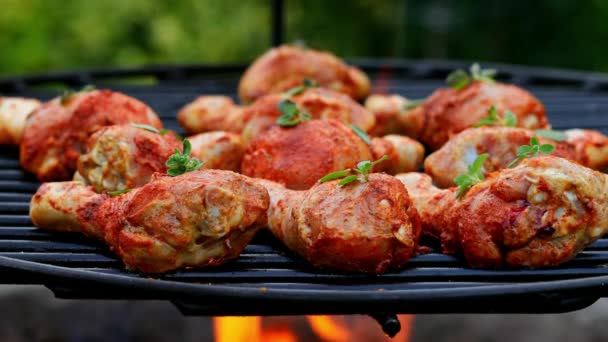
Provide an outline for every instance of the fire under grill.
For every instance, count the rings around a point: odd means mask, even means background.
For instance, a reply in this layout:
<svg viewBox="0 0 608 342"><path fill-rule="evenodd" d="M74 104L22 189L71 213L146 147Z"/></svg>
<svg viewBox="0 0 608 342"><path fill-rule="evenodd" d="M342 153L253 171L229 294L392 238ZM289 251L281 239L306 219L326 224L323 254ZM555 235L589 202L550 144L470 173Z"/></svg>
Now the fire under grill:
<svg viewBox="0 0 608 342"><path fill-rule="evenodd" d="M553 269L531 270L479 270L467 268L459 258L433 252L413 258L403 270L378 276L343 274L315 269L288 251L267 232L261 232L238 259L219 267L185 270L154 277L129 272L104 244L77 235L53 233L34 228L28 216L30 198L40 183L20 169L17 150L3 147L0 153L0 284L44 284L60 298L130 299L164 299L173 301L184 314L220 316L225 315L354 314L369 314L378 320L386 331L398 329L395 313L542 312L563 312L586 307L608 293L608 238L600 239L568 263ZM88 83L124 92L149 104L162 118L166 127L181 131L175 120L177 109L201 94L227 94L236 97L237 82L245 66L154 66L141 69L89 71L0 79L0 92L10 95L30 96L47 99L57 95L62 87L78 88ZM499 70L498 80L519 84L534 93L545 105L555 129L576 127L597 129L608 134L608 77L603 75L489 64ZM445 74L457 67L466 67L465 63L361 60L356 62L373 78L375 92L398 93L411 98L425 97L442 85ZM422 241L432 248L432 241Z"/></svg>

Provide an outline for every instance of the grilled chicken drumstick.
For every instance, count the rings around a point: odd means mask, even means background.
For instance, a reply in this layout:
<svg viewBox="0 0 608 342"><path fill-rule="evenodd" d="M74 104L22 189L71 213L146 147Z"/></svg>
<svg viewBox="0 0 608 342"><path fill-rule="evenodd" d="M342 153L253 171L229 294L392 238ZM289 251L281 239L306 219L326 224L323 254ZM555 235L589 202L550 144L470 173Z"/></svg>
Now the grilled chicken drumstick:
<svg viewBox="0 0 608 342"><path fill-rule="evenodd" d="M0 145L19 145L23 132L26 120L29 114L41 105L40 101L35 99L12 97L0 97Z"/></svg>
<svg viewBox="0 0 608 342"><path fill-rule="evenodd" d="M370 134L374 136L380 136L390 134L405 134L405 128L398 117L407 111L407 106L410 101L406 98L399 95L389 95L373 94L368 97L365 102L365 108L373 114L376 122Z"/></svg>
<svg viewBox="0 0 608 342"><path fill-rule="evenodd" d="M605 171L608 167L608 137L600 132L594 130L572 129L564 131L564 132L567 137L566 142L569 144L574 146L577 159L581 164L596 170Z"/></svg>
<svg viewBox="0 0 608 342"><path fill-rule="evenodd" d="M243 107L237 105L229 98L222 96L204 96L197 98L194 102L187 105L178 113L178 121L187 133L195 133L218 130L242 134L243 139L246 144L271 127L276 125L276 121L282 114L277 106L286 96L282 94L272 94L260 98L249 106ZM375 124L375 117L358 103L345 95L328 89L320 88L308 88L290 98L297 106L301 110L307 113L314 119L335 119L358 127L365 131L369 131Z"/></svg>
<svg viewBox="0 0 608 342"><path fill-rule="evenodd" d="M24 169L35 174L42 181L49 181L70 179L75 171L78 158L84 152L88 138L95 132L101 128L108 125L134 123L150 125L155 128L162 128L162 123L155 113L145 104L133 98L120 93L104 90L94 90L87 92L83 91L69 95L65 95L45 103L29 115L26 122L20 148L20 162Z"/></svg>
<svg viewBox="0 0 608 342"><path fill-rule="evenodd" d="M556 266L574 258L578 252L608 232L608 176L562 158L551 156L539 156L524 161L516 167L492 173L483 181L475 185L459 200L455 195L455 188L444 190L435 189L428 175L408 174L396 176L404 183L421 217L424 233L440 238L444 253L463 253L469 265L473 267L541 267Z"/></svg>
<svg viewBox="0 0 608 342"><path fill-rule="evenodd" d="M322 86L348 95L355 99L363 99L368 95L370 88L370 82L368 78L360 69L349 66L335 56L329 53L293 46L284 45L270 50L254 61L246 71L239 82L239 96L244 103L248 103L268 94L279 93L301 84L305 78L310 78Z"/></svg>
<svg viewBox="0 0 608 342"><path fill-rule="evenodd" d="M74 179L82 181L85 185L92 185L96 192L124 190L141 186L149 182L153 174L157 172L166 173L167 169L165 165L166 160L174 153L176 148L181 150L182 144L172 133L162 134L129 125L114 125L102 128L93 134L88 140L86 152L78 157L77 168L77 173Z"/></svg>
<svg viewBox="0 0 608 342"><path fill-rule="evenodd" d="M186 133L191 134L212 131L225 131L237 133L241 133L244 125L243 116L243 111L244 107L237 105L229 96L213 95L200 96L190 103L181 108L177 116L177 120Z"/></svg>
<svg viewBox="0 0 608 342"><path fill-rule="evenodd" d="M420 140L433 150L437 149L459 132L474 126L479 120L487 115L487 111L490 106L495 106L500 113L509 110L515 114L518 127L530 129L540 129L549 127L544 108L541 102L528 92L518 87L511 85L478 81L473 81L462 89L446 88L437 90L420 105L410 110L405 110L399 113L398 117L404 128L404 134Z"/></svg>
<svg viewBox="0 0 608 342"><path fill-rule="evenodd" d="M283 184L289 189L304 190L309 188L316 183L318 179L331 172L353 167L361 160L377 159L386 153L390 159L379 165L378 171L387 171L400 172L417 170L424 153L422 145L408 138L396 136L390 136L385 139L381 138L374 138L370 147L350 128L336 120L312 120L300 123L294 127L283 128L275 126L252 141L248 146L243 157L241 168L243 174L252 177L267 179Z"/></svg>
<svg viewBox="0 0 608 342"><path fill-rule="evenodd" d="M241 162L246 146L240 135L230 132L217 131L198 134L187 137L192 146L191 156L196 158L204 162L202 169L217 169L228 170L236 172L240 172Z"/></svg>
<svg viewBox="0 0 608 342"><path fill-rule="evenodd" d="M272 233L290 249L304 258L314 266L350 272L358 272L378 274L403 266L409 259L417 247L420 230L420 220L403 185L394 177L383 174L369 174L369 180L340 186L337 180L316 185L306 191L289 190L271 181L259 180L267 189L270 196L270 205L268 211L268 226Z"/></svg>
<svg viewBox="0 0 608 342"><path fill-rule="evenodd" d="M532 137L537 136L541 144L550 143L556 147L552 155L569 159L589 168L601 170L608 166L608 138L597 131L583 130L569 130L564 132L565 141L556 141L545 139L534 131L521 128L503 127L482 127L465 130L451 139L438 150L428 156L424 162L425 172L431 175L435 184L440 187L447 187L454 186L454 178L460 174L465 173L479 154L488 153L489 157L484 164L484 173L490 173L507 167L516 157L516 150L523 145L527 145Z"/></svg>
<svg viewBox="0 0 608 342"><path fill-rule="evenodd" d="M253 180L230 171L214 170L190 172L177 177L159 176L147 184L122 195L111 197L106 194L96 194L93 188L74 181L46 183L39 188L31 201L30 214L33 223L40 228L62 231L80 232L92 237L105 240L110 247L124 262L128 268L146 273L160 273L180 268L221 264L238 256L249 242L257 230L268 207L269 198L267 191Z"/></svg>
<svg viewBox="0 0 608 342"><path fill-rule="evenodd" d="M466 173L468 168L478 156L487 152L489 156L484 165L484 173L486 174L506 168L517 156L517 150L520 146L529 144L532 137L537 136L540 144L549 143L553 144L556 148L552 155L576 161L577 157L574 146L538 137L534 131L521 128L507 127L482 127L463 130L451 139L438 150L429 155L424 162L425 172L431 176L435 185L444 188L454 186L454 179L460 174Z"/></svg>
<svg viewBox="0 0 608 342"><path fill-rule="evenodd" d="M149 182L155 172L166 173L167 169L166 161L177 149L182 151L182 144L172 132L164 132L156 131L151 127L142 128L135 125L115 125L105 127L93 134L87 143L87 152L79 157L77 165L79 169L74 179L82 181L85 185L92 185L97 192L123 190L141 186ZM202 169L221 169L235 171L239 170L242 157L245 147L241 140L239 135L226 132L209 132L192 136L187 138L192 145L191 156L204 161Z"/></svg>

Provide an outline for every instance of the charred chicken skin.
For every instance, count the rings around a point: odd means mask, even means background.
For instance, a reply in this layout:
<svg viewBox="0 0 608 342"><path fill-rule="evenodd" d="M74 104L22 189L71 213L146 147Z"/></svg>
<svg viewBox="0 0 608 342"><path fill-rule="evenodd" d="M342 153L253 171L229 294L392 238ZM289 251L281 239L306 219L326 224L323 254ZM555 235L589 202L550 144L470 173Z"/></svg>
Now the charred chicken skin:
<svg viewBox="0 0 608 342"><path fill-rule="evenodd" d="M268 226L272 233L290 249L304 258L314 266L350 272L381 274L390 269L396 269L406 264L417 247L420 230L420 220L406 190L398 180L391 176L377 173L370 175L367 182L355 182L342 187L335 181L315 185L309 191L299 191L289 190L276 183L263 180L259 181L269 190L270 204L268 211Z"/></svg>
<svg viewBox="0 0 608 342"><path fill-rule="evenodd" d="M278 108L278 104L286 97L282 94L272 94L260 98L249 106L245 107L236 106L228 97L210 96L202 97L185 106L178 115L178 120L187 132L201 132L219 130L242 134L242 138L246 144L265 131L276 125L276 121L282 114ZM375 122L374 116L355 101L345 95L328 89L318 88L310 88L290 98L299 109L311 115L315 119L335 119L346 123L350 123L366 131L372 128Z"/></svg>
<svg viewBox="0 0 608 342"><path fill-rule="evenodd" d="M400 172L416 170L422 158L423 148L419 143L409 139L400 137L378 138L373 139L370 147L348 127L336 120L313 120L301 123L294 127L286 128L275 126L252 141L246 149L241 166L242 173L248 176L272 180L294 190L303 190L308 189L316 183L318 179L331 172L354 167L359 161L377 159L385 154L391 159L379 166L381 171L396 171Z"/></svg>
<svg viewBox="0 0 608 342"><path fill-rule="evenodd" d="M444 253L462 252L470 266L479 268L514 267L529 267L533 268L557 266L573 258L579 251L605 234L608 229L608 176L562 158L551 156L539 156L524 161L516 167L492 173L483 181L475 185L459 200L455 195L455 188L444 190L433 188L429 177L424 175L407 175L399 176L412 197L423 222L423 231L440 238Z"/></svg>
<svg viewBox="0 0 608 342"><path fill-rule="evenodd" d="M0 97L0 145L19 145L28 115L41 105L40 101L33 99L13 97Z"/></svg>
<svg viewBox="0 0 608 342"><path fill-rule="evenodd" d="M363 99L368 95L370 88L370 82L368 78L360 69L349 66L332 54L325 52L285 45L270 50L258 58L246 71L239 83L239 96L244 103L252 102L265 95L283 92L291 88L302 84L305 78L310 78L322 86L348 95L355 99Z"/></svg>
<svg viewBox="0 0 608 342"><path fill-rule="evenodd" d="M84 152L89 137L102 127L117 124L125 124L132 123L145 124L158 128L162 128L162 123L154 112L145 104L135 99L125 95L107 90L82 92L69 97L57 98L45 103L29 115L26 122L20 148L20 162L24 169L35 174L42 181L61 180L70 179L76 169L78 157Z"/></svg>
<svg viewBox="0 0 608 342"><path fill-rule="evenodd" d="M529 144L531 138L537 136L541 144L550 143L556 148L552 155L580 162L579 155L572 144L562 143L538 137L534 131L521 128L501 127L481 127L464 130L450 140L438 150L428 156L424 162L425 172L430 175L437 186L444 188L454 186L454 179L460 174L466 173L468 168L480 154L488 153L489 157L484 164L484 173L490 173L507 167L517 156L518 147Z"/></svg>
<svg viewBox="0 0 608 342"><path fill-rule="evenodd" d="M474 126L479 120L487 115L487 109L494 105L501 114L507 109L513 112L517 118L518 127L530 129L540 129L549 127L544 107L534 96L519 87L498 83L491 83L476 81L459 90L451 88L438 89L419 106L413 109L400 113L399 119L405 129L403 133L421 141L433 150L438 149L453 136L466 129Z"/></svg>
<svg viewBox="0 0 608 342"><path fill-rule="evenodd" d="M110 197L106 194L96 194L93 188L74 181L43 184L32 199L30 213L33 223L40 228L62 231L81 232L89 236L105 240L110 247L124 262L128 268L146 273L160 273L181 268L221 264L238 256L249 242L259 227L268 207L269 199L266 189L251 179L229 171L215 170L194 171L177 177L159 176L146 185L119 196Z"/></svg>

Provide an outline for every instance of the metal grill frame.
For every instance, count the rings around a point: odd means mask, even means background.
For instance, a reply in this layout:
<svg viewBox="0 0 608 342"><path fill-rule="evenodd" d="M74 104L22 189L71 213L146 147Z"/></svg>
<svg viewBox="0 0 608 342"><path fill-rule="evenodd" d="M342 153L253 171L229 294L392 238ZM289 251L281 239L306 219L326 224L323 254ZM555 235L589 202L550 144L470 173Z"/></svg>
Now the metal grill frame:
<svg viewBox="0 0 608 342"><path fill-rule="evenodd" d="M362 314L371 314L387 328L393 313L517 313L564 312L586 307L608 293L608 239L600 240L567 267L547 270L502 270L492 271L463 268L463 263L456 258L435 254L413 258L415 268L376 277L342 274L313 270L296 258L290 265L295 268L273 277L264 277L264 270L260 270L260 277L246 278L241 282L228 280L241 278L244 273L228 272L207 283L192 283L192 279L214 279L204 276L215 273L219 269L206 269L180 279L180 273L154 278L117 270L116 259L98 244L84 238L60 234L48 239L46 233L28 227L27 219L23 215L27 210L27 201L37 186L32 177L19 173L15 150L0 152L0 283L46 285L60 298L151 299L172 300L184 314L210 315ZM245 65L160 65L133 69L91 70L12 77L0 80L0 91L10 95L35 96L44 99L57 95L57 90L47 90L47 86L75 88L92 83L121 91L141 99L141 95L152 94L150 99L160 102L179 93L182 99L192 99L194 94L228 93L235 97L236 82ZM591 98L592 102L580 101L591 121L582 126L598 128L607 133L608 120L599 115L604 106L608 111L608 76L603 74L495 64L483 64L500 70L498 79L551 95L570 94L578 101ZM353 63L360 66L376 80L377 90L403 92L407 89L420 93L438 87L448 72L459 67L467 67L469 63L441 61L377 60L357 60ZM253 257L240 266L247 272L256 266L256 255L270 255L270 262L259 264L280 267L287 257L284 250L267 235L261 234L250 248ZM176 103L170 105L171 109L160 113L168 128L178 129L175 119ZM135 86L122 83L134 77L149 77L157 83L152 86ZM558 117L556 128L567 128L572 122L569 109ZM458 269L458 279L450 280L442 272L450 267ZM88 254L101 257L103 262L87 267ZM44 251L54 244L62 252L55 255ZM36 243L49 240L51 245L41 244L41 253L34 253ZM27 260L32 253L37 255L35 261ZM30 254L20 252L21 247L27 249Z"/></svg>

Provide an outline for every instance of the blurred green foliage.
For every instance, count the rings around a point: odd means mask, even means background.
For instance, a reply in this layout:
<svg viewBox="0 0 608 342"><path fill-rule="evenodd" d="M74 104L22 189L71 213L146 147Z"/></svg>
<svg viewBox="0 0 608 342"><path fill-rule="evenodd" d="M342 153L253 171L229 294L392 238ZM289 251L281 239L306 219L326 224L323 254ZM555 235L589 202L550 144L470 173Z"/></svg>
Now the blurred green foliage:
<svg viewBox="0 0 608 342"><path fill-rule="evenodd" d="M329 50L343 57L365 56L376 57L460 59L575 68L608 72L608 1L598 0L583 1L563 0L512 1L384 0L331 1L327 0L286 0L286 41L305 40L311 47ZM0 0L0 74L30 73L50 70L95 67L128 66L158 63L211 63L248 62L267 49L270 43L270 0L158 0L79 0L50 1L46 0Z"/></svg>

